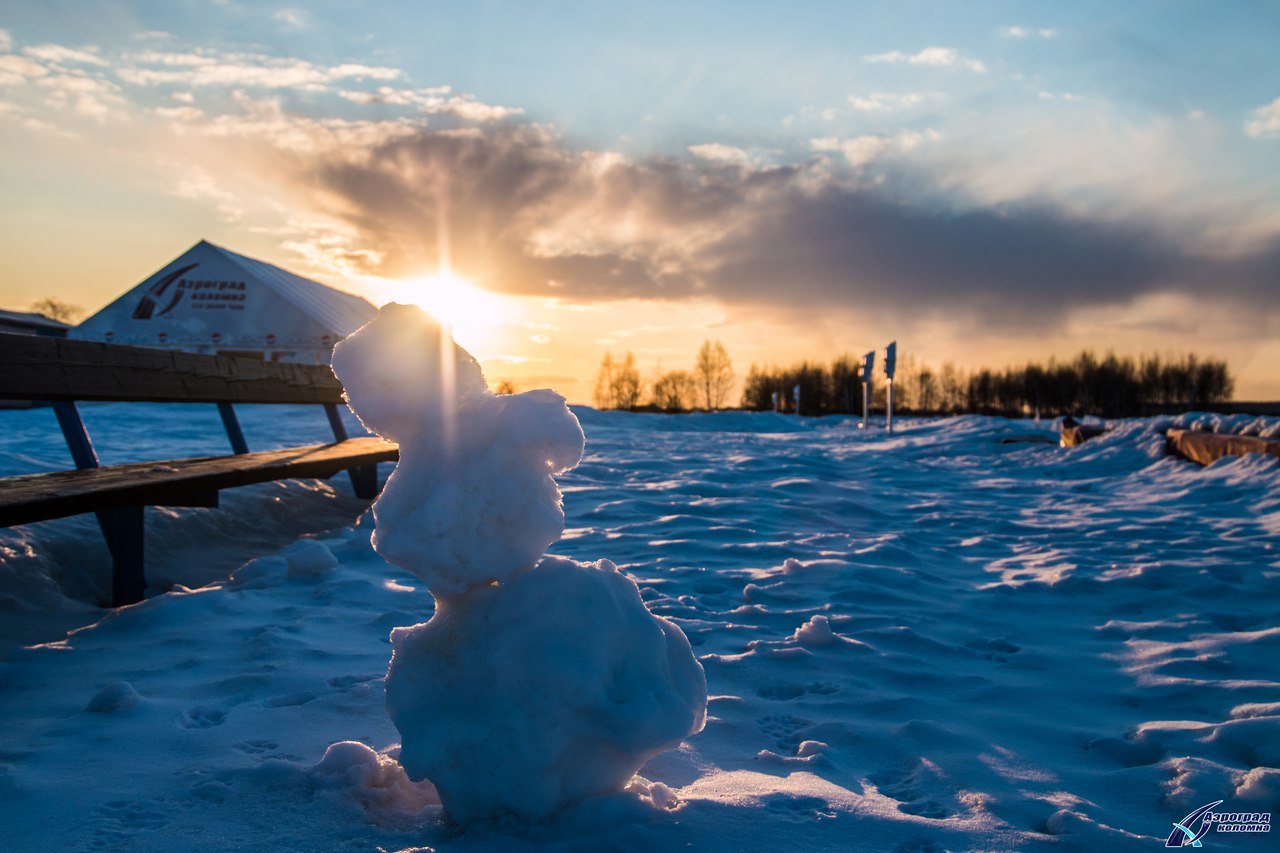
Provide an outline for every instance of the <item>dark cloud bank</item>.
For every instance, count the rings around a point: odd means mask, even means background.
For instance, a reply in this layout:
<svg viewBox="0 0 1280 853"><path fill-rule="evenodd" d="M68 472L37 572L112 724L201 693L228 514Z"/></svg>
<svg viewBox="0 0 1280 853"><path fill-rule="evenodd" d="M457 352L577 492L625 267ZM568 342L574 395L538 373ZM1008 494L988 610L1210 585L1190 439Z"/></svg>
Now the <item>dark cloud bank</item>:
<svg viewBox="0 0 1280 853"><path fill-rule="evenodd" d="M386 254L379 275L400 275L435 263L437 223L448 221L454 268L497 290L581 299L709 295L731 302L824 308L857 305L883 310L947 316L984 315L990 321L1052 326L1071 308L1123 303L1150 292L1188 292L1250 304L1273 300L1280 288L1280 240L1249 256L1216 260L1192 254L1153 221L1106 221L1071 217L1050 204L961 209L940 199L895 199L893 179L877 183L824 159L788 166L749 168L695 159L631 160L572 148L551 132L531 124L508 124L479 130L422 131L362 151L345 150L295 162L296 180L339 201L335 209L359 230L363 245Z"/></svg>

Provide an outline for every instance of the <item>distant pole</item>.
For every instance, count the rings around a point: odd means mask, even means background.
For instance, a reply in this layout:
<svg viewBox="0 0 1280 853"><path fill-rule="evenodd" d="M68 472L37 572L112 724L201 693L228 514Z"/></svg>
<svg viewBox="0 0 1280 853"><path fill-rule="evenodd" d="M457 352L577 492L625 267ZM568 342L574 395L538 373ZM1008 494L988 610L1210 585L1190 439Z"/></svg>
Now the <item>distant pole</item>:
<svg viewBox="0 0 1280 853"><path fill-rule="evenodd" d="M872 377L875 355L874 351L870 351L863 355L862 374L863 406L861 427L866 428L869 424L869 402L870 398Z"/></svg>
<svg viewBox="0 0 1280 853"><path fill-rule="evenodd" d="M801 386L797 384L793 388L793 393L796 412L798 418L800 415Z"/></svg>
<svg viewBox="0 0 1280 853"><path fill-rule="evenodd" d="M776 390L771 393L772 407L773 410L776 414L779 410L779 403L780 397L779 392Z"/></svg>
<svg viewBox="0 0 1280 853"><path fill-rule="evenodd" d="M884 371L887 378L887 394L886 427L888 433L892 435L893 389L893 382L896 365L896 340L887 345L884 356Z"/></svg>
<svg viewBox="0 0 1280 853"><path fill-rule="evenodd" d="M891 436L892 432L893 398L893 379L887 380L887 398L886 421L886 427L887 431Z"/></svg>

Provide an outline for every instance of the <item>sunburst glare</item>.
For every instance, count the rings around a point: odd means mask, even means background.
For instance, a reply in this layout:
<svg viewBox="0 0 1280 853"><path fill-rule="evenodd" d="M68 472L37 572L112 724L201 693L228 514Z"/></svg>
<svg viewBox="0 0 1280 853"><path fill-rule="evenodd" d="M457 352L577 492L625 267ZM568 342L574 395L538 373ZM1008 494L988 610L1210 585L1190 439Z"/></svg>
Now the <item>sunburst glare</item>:
<svg viewBox="0 0 1280 853"><path fill-rule="evenodd" d="M393 302L418 305L452 331L454 338L462 345L474 351L487 349L497 344L498 328L508 318L509 308L504 298L478 286L448 269L444 269L429 275L399 280L380 280L377 287L379 304Z"/></svg>

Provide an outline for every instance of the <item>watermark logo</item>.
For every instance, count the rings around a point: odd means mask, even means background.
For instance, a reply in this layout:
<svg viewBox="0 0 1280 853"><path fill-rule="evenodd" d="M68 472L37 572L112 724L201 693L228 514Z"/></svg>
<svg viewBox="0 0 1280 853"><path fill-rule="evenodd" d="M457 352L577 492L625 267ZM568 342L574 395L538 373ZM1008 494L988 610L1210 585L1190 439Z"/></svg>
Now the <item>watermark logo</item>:
<svg viewBox="0 0 1280 853"><path fill-rule="evenodd" d="M1254 812L1214 812L1223 801L1219 800L1195 809L1180 821L1173 824L1174 828L1166 841L1165 848L1204 847L1203 840L1211 831L1222 833L1263 833L1271 831L1271 814Z"/></svg>
<svg viewBox="0 0 1280 853"><path fill-rule="evenodd" d="M1194 810L1180 821L1174 823L1174 828L1166 842L1166 848L1179 848L1187 846L1198 847L1204 847L1201 840L1212 828L1212 821L1206 818L1214 808L1224 801L1219 800ZM1193 828L1199 820L1199 829Z"/></svg>

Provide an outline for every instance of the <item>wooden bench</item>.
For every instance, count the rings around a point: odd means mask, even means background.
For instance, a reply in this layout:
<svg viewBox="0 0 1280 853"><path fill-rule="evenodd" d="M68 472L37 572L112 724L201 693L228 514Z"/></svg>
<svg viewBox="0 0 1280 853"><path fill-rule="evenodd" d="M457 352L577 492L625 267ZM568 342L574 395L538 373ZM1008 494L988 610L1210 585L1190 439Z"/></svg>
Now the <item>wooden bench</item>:
<svg viewBox="0 0 1280 853"><path fill-rule="evenodd" d="M1260 453L1280 457L1280 440L1249 436L1216 433L1182 429L1171 429L1166 432L1166 448L1168 452L1206 467L1224 456L1241 456L1252 453Z"/></svg>
<svg viewBox="0 0 1280 853"><path fill-rule="evenodd" d="M145 506L217 506L220 489L297 477L327 477L347 469L357 496L371 500L377 493L376 463L399 459L396 445L375 437L349 437L341 417L342 386L327 366L279 363L83 341L0 333L0 398L50 402L77 470L0 477L0 526L6 527L94 511L112 556L112 593L115 606L141 601L146 587L143 552ZM216 403L233 453L229 455L102 466L75 403L89 401ZM235 403L318 404L323 407L335 440L330 443L251 453L233 407Z"/></svg>
<svg viewBox="0 0 1280 853"><path fill-rule="evenodd" d="M1068 416L1063 419L1060 429L1060 446L1065 448L1078 446L1093 438L1103 434L1106 430L1105 426L1097 424L1088 424L1077 422L1072 417Z"/></svg>

